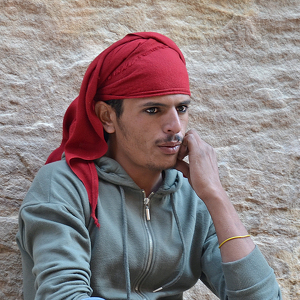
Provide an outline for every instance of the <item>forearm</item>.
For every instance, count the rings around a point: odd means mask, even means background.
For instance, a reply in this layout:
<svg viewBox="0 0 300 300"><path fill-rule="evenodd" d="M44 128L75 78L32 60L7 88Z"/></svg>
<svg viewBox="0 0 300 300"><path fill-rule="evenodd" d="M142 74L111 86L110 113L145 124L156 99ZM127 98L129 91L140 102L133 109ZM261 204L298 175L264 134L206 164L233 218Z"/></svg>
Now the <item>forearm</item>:
<svg viewBox="0 0 300 300"><path fill-rule="evenodd" d="M178 157L178 161L176 167L189 181L194 190L198 196L205 203L213 221L220 247L220 252L215 250L215 242L213 248L218 256L221 252L221 258L223 262L222 268L227 288L223 290L223 295L221 299L261 299L265 300L270 299L281 299L280 292L273 272L261 254L261 259L257 260L258 254L258 250L254 252L255 246L250 237L243 237L248 235L247 231L240 219L234 207L230 201L220 181L216 153L213 148L202 140L195 130L189 130L185 136ZM182 160L185 156L189 156L189 164ZM234 237L240 237L238 238L230 239ZM210 264L207 264L211 270ZM210 278L214 278L213 274Z"/></svg>
<svg viewBox="0 0 300 300"><path fill-rule="evenodd" d="M219 244L229 238L237 236L244 236L249 234L246 229L242 223L234 207L226 194L225 190L219 192L219 193L215 195L210 197L210 199L206 199L205 203L211 215L216 231L218 238ZM230 240L222 245L220 248L223 263L224 262L229 262L238 260L248 255L255 247L254 243L250 237L240 238Z"/></svg>
<svg viewBox="0 0 300 300"><path fill-rule="evenodd" d="M219 243L220 244L227 239L236 236L242 236L247 235L247 231L241 222L236 211L230 201L226 193L221 184L219 176L217 159L215 150L201 139L195 130L190 130L185 136L178 156L177 169L182 172L184 176L188 178L191 185L197 194L205 203L210 213L214 223ZM228 262L237 260L246 256L254 249L254 244L250 238L237 238L229 241L222 245L221 252L223 262ZM183 161L183 158L188 155L189 157L189 164Z"/></svg>

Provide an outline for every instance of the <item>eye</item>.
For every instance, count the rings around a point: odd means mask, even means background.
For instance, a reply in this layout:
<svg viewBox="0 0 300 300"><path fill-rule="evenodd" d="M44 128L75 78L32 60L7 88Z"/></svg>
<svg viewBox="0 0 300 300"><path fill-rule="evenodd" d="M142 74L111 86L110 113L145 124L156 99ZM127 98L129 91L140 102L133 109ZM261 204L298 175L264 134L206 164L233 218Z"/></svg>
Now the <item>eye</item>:
<svg viewBox="0 0 300 300"><path fill-rule="evenodd" d="M177 111L180 113L184 113L187 112L188 108L188 106L186 105L181 105L177 107Z"/></svg>
<svg viewBox="0 0 300 300"><path fill-rule="evenodd" d="M160 110L156 107L149 107L151 108L147 108L145 111L149 114L155 114Z"/></svg>

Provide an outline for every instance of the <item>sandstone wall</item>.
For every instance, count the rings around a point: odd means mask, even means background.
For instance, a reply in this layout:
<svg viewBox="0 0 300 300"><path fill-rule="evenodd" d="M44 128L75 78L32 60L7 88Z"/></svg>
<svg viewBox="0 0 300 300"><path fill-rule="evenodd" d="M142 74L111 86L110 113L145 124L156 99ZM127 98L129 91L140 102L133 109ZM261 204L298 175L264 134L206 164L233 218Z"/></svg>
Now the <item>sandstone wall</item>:
<svg viewBox="0 0 300 300"><path fill-rule="evenodd" d="M181 1L131 0L120 1L70 0L0 0L0 160L0 299L20 300L22 285L20 258L15 241L18 208L38 169L42 166L49 153L58 146L61 136L61 125L64 111L77 94L86 68L92 59L113 42L130 32L139 31L156 31L167 35L179 45L186 57L193 95L193 102L190 126L197 128L203 138L217 149L222 181L240 216L275 271L285 299L300 299L300 248L299 231L300 227L299 186L300 169L299 108L300 68L299 64L300 48L300 4L298 0L185 0ZM186 299L216 299L200 283L185 295Z"/></svg>

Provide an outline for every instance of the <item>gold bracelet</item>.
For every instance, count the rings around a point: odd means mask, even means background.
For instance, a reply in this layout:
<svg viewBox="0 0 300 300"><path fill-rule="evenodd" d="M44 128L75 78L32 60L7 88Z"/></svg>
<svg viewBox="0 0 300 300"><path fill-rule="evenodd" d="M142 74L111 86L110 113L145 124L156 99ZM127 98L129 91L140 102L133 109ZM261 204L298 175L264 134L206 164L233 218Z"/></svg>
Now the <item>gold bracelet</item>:
<svg viewBox="0 0 300 300"><path fill-rule="evenodd" d="M219 248L228 241L235 239L242 238L250 237L249 233L248 235L240 236L236 236L229 238L222 242L219 246Z"/></svg>

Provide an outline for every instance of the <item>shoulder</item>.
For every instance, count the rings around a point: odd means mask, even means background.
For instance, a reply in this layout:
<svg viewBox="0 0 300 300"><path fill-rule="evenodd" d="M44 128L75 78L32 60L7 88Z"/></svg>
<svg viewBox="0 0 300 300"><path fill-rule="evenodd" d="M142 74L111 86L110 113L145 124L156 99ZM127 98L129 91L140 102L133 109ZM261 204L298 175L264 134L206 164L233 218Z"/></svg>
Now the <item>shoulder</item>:
<svg viewBox="0 0 300 300"><path fill-rule="evenodd" d="M58 178L62 176L65 177L76 177L76 176L70 168L67 163L63 158L62 160L50 163L45 165L41 167L36 176L34 180L49 179L49 177L54 178Z"/></svg>
<svg viewBox="0 0 300 300"><path fill-rule="evenodd" d="M43 166L38 172L35 177L30 188L27 193L23 202L22 206L26 205L42 203L56 203L69 205L71 201L72 203L84 200L88 202L87 193L85 188L83 184L80 180L74 173L67 164L65 160L61 160Z"/></svg>

